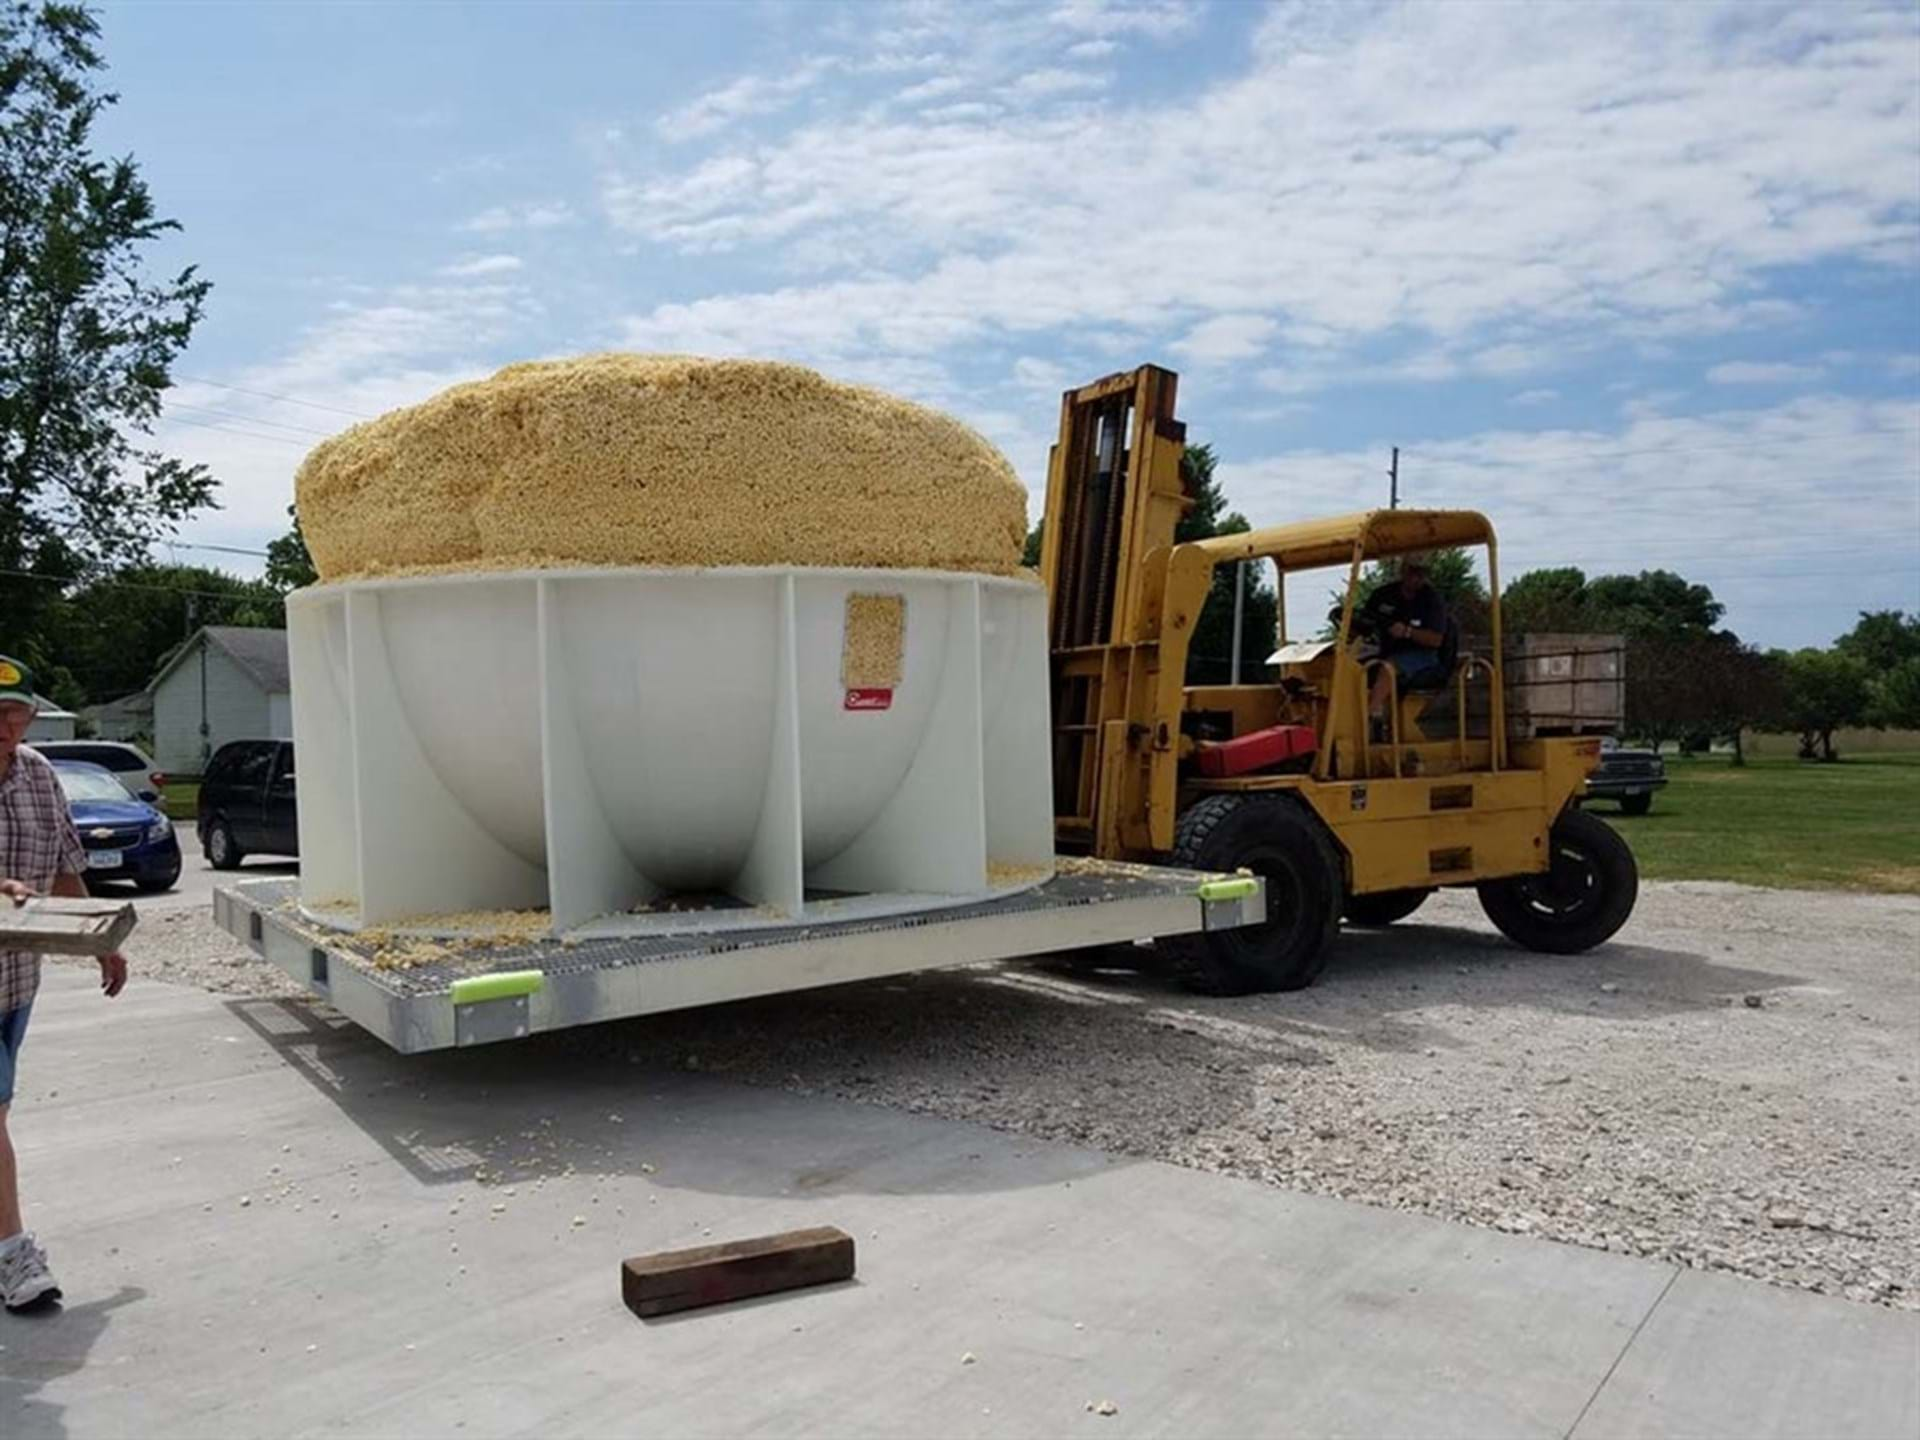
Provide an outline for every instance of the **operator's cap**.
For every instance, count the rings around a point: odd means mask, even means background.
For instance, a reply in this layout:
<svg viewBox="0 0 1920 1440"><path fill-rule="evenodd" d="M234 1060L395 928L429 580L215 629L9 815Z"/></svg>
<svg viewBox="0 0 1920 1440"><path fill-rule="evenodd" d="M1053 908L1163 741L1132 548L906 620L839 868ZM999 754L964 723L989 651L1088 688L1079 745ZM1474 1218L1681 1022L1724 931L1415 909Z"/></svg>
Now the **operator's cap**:
<svg viewBox="0 0 1920 1440"><path fill-rule="evenodd" d="M0 703L11 702L23 703L37 708L39 702L34 692L32 672L22 663L8 656L0 655Z"/></svg>

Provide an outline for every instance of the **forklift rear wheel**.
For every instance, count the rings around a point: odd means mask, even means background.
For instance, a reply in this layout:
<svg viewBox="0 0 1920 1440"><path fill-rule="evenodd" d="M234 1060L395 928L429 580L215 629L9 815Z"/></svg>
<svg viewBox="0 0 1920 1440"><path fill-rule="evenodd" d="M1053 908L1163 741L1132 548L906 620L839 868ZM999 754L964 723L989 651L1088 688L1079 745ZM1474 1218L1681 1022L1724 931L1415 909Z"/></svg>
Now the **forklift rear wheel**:
<svg viewBox="0 0 1920 1440"><path fill-rule="evenodd" d="M1348 896L1345 905L1345 918L1357 925L1372 927L1388 926L1411 915L1435 892L1429 888L1413 888Z"/></svg>
<svg viewBox="0 0 1920 1440"><path fill-rule="evenodd" d="M1526 948L1547 953L1572 954L1587 951L1614 936L1632 912L1637 896L1637 866L1628 844L1604 821L1581 810L1569 809L1556 821L1550 834L1551 862L1548 872L1484 882L1477 888L1484 912L1506 936Z"/></svg>
<svg viewBox="0 0 1920 1440"><path fill-rule="evenodd" d="M1219 795L1205 797L1178 818L1172 863L1206 871L1248 870L1265 880L1268 918L1263 924L1192 935L1167 944L1174 972L1188 988L1203 994L1231 995L1299 989L1311 984L1324 968L1339 922L1342 887L1338 858L1323 828L1303 807L1280 796Z"/></svg>

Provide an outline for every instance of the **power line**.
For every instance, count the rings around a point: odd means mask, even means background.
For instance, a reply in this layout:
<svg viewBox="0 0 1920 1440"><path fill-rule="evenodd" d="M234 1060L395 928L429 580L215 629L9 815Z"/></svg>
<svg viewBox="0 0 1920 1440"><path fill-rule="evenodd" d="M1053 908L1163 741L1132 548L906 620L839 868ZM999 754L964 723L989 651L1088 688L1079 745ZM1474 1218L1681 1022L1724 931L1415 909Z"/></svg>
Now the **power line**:
<svg viewBox="0 0 1920 1440"><path fill-rule="evenodd" d="M183 548L240 555L261 558L272 558L269 551L201 542L194 542L172 539L166 539L153 542L168 548Z"/></svg>
<svg viewBox="0 0 1920 1440"><path fill-rule="evenodd" d="M249 438L280 444L305 451L311 448L307 443L284 436L237 429L231 426L187 417L171 417L167 423L202 427Z"/></svg>
<svg viewBox="0 0 1920 1440"><path fill-rule="evenodd" d="M250 389L202 377L184 375L179 378L190 383L203 384L258 398L280 401L363 420L375 418L366 414L336 406L305 400L295 397Z"/></svg>
<svg viewBox="0 0 1920 1440"><path fill-rule="evenodd" d="M161 593L168 593L231 601L242 598L229 591L211 591L176 585L154 585L108 578L92 580L77 576L53 576L13 569L0 569L0 576L66 586L76 586L84 589L115 588ZM236 577L236 583L243 585L264 585L264 581L241 580Z"/></svg>
<svg viewBox="0 0 1920 1440"><path fill-rule="evenodd" d="M236 414L208 407L197 406L183 402L171 401L165 407L168 416L179 410L191 411L221 420L252 425L261 425L324 438L329 438L338 432L283 422L261 416Z"/></svg>

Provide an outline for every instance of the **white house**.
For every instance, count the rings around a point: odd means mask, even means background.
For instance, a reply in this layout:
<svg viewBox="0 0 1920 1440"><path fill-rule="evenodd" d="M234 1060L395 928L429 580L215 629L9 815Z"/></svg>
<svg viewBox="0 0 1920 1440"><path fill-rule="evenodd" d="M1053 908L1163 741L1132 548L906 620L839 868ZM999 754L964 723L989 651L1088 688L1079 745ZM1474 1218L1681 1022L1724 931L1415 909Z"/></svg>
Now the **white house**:
<svg viewBox="0 0 1920 1440"><path fill-rule="evenodd" d="M151 738L153 727L153 704L151 691L141 690L113 701L86 706L79 713L81 722L90 729L91 737L108 741L139 741L144 743Z"/></svg>
<svg viewBox="0 0 1920 1440"><path fill-rule="evenodd" d="M185 774L201 773L210 754L232 739L292 738L289 666L285 631L212 625L201 629L163 666L152 682L154 759L161 770Z"/></svg>

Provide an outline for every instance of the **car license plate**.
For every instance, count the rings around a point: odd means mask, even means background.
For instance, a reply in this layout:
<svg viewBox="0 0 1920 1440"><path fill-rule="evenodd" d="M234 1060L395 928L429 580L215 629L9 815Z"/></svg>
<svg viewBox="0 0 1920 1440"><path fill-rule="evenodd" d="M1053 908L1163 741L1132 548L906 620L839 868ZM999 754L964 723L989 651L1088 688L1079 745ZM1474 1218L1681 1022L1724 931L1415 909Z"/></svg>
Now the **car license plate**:
<svg viewBox="0 0 1920 1440"><path fill-rule="evenodd" d="M1646 793L1646 787L1642 786L1629 786L1624 789L1623 794L1630 796L1638 796Z"/></svg>
<svg viewBox="0 0 1920 1440"><path fill-rule="evenodd" d="M124 853L119 850L94 850L88 852L87 860L88 868L105 870L121 868Z"/></svg>

